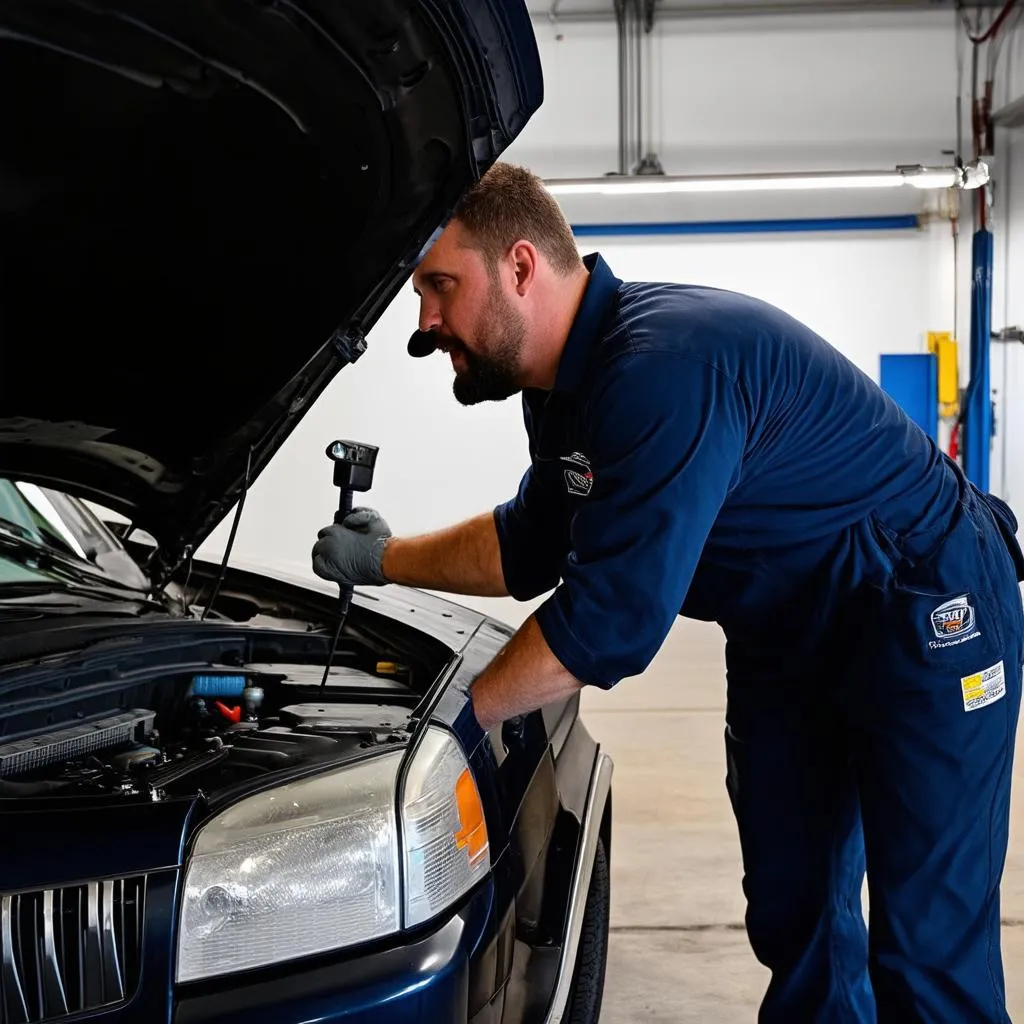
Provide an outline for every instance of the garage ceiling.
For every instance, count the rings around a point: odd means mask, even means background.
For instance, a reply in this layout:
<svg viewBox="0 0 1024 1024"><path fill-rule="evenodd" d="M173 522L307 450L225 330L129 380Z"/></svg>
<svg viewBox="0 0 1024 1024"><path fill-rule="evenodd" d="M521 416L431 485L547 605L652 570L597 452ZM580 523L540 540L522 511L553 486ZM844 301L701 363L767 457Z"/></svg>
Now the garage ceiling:
<svg viewBox="0 0 1024 1024"><path fill-rule="evenodd" d="M953 10L957 5L955 0L709 0L647 0L653 3L655 18L683 18L737 15L882 11L922 11ZM529 0L528 6L533 16L552 17L562 20L600 20L613 19L615 15L615 0ZM998 8L1004 0L968 0L962 6L969 8Z"/></svg>

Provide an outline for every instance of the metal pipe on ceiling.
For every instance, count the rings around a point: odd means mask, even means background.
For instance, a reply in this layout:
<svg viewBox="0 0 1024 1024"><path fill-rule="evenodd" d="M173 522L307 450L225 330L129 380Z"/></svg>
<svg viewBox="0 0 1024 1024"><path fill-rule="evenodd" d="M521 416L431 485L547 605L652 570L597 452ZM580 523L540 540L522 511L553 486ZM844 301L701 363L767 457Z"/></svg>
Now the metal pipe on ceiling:
<svg viewBox="0 0 1024 1024"><path fill-rule="evenodd" d="M625 0L625 14L623 26L624 38L625 69L627 88L627 98L624 122L622 128L625 132L626 144L626 158L627 174L631 169L634 158L635 136L633 95L635 72L635 52L632 45L632 10L633 0Z"/></svg>
<svg viewBox="0 0 1024 1024"><path fill-rule="evenodd" d="M651 34L653 23L653 0L614 0L613 11L616 22L618 53L618 115L619 149L618 174L661 173L660 165L649 151L647 112L645 105L645 92L651 92L645 85L645 72L649 73Z"/></svg>
<svg viewBox="0 0 1024 1024"><path fill-rule="evenodd" d="M615 13L617 21L618 47L618 89L619 111L619 163L618 174L623 175L628 174L627 137L625 128L627 117L627 88L628 84L626 64L625 9L625 0L615 0Z"/></svg>
<svg viewBox="0 0 1024 1024"><path fill-rule="evenodd" d="M634 159L634 165L639 166L644 156L643 91L643 32L640 21L641 17L640 4L639 0L633 0L635 8L633 21L635 60L635 111L636 123L634 136L636 144Z"/></svg>

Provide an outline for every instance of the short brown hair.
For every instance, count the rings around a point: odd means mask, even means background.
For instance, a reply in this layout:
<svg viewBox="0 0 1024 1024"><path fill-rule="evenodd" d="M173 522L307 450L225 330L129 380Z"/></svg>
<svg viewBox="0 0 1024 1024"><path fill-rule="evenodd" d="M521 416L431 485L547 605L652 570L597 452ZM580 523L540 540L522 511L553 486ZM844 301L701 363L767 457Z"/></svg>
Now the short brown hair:
<svg viewBox="0 0 1024 1024"><path fill-rule="evenodd" d="M489 269L493 270L502 256L521 238L532 242L559 274L568 275L581 268L582 264L570 226L553 196L547 191L540 178L525 168L501 162L495 164L462 197L453 215L471 234Z"/></svg>

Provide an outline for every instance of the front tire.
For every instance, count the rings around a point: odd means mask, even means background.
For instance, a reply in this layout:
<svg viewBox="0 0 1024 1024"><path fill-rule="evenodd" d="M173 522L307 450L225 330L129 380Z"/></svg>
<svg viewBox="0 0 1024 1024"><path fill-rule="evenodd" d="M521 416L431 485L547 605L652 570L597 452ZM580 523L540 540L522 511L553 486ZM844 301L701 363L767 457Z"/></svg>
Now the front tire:
<svg viewBox="0 0 1024 1024"><path fill-rule="evenodd" d="M608 858L603 839L598 839L591 878L589 886L571 990L565 1018L566 1024L597 1024L600 1015L606 970L609 932L610 892L610 875Z"/></svg>

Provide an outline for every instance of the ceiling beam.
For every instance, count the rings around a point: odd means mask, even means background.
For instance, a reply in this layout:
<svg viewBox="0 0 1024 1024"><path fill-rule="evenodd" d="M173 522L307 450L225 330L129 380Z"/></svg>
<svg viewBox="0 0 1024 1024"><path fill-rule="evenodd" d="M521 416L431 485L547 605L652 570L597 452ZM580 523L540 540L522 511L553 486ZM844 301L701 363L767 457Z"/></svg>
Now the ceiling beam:
<svg viewBox="0 0 1024 1024"><path fill-rule="evenodd" d="M697 2L672 5L658 4L655 9L655 19L677 20L737 16L839 13L914 12L931 12L956 9L956 0L764 0L760 3L755 0L720 0L720 2ZM550 5L530 4L530 12L536 17L546 17L556 22L597 21L610 21L615 19L614 5L610 3L606 6L572 7L564 5L563 0L554 0ZM970 8L993 8L1000 6L1001 0L969 0L962 6Z"/></svg>

